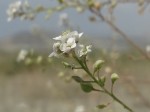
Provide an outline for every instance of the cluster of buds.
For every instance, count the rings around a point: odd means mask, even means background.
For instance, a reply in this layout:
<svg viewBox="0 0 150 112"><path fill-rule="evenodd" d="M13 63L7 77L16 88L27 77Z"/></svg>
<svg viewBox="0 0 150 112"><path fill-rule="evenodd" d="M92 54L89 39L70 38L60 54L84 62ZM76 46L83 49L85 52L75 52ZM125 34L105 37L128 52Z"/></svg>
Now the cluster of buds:
<svg viewBox="0 0 150 112"><path fill-rule="evenodd" d="M17 1L13 3L9 5L9 6L6 12L8 16L8 21L10 21L18 17L22 20L29 19L29 20L33 20L35 18L35 14L31 12L32 8L31 7L27 1L23 2L21 1Z"/></svg>
<svg viewBox="0 0 150 112"><path fill-rule="evenodd" d="M53 51L49 56L49 57L53 57L68 56L73 53L77 53L75 54L79 57L87 56L86 55L91 52L91 45L87 46L80 44L79 41L80 37L84 34L83 33L79 33L76 31L71 32L67 31L69 32L65 32L61 35L57 37L54 38L52 38L58 42L54 43L53 47Z"/></svg>

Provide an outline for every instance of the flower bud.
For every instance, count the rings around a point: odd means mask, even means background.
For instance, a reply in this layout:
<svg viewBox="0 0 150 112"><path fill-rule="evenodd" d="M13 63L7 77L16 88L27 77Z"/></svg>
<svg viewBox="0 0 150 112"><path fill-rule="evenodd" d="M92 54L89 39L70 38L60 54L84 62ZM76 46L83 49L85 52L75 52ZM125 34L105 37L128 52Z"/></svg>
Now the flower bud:
<svg viewBox="0 0 150 112"><path fill-rule="evenodd" d="M95 72L101 68L104 62L103 60L97 60L93 66L94 70L94 72Z"/></svg>
<svg viewBox="0 0 150 112"><path fill-rule="evenodd" d="M119 80L119 78L118 74L114 73L111 75L111 80L113 85L118 78Z"/></svg>
<svg viewBox="0 0 150 112"><path fill-rule="evenodd" d="M99 83L100 81L101 86L104 86L105 84L106 78L107 77L104 76L100 77Z"/></svg>

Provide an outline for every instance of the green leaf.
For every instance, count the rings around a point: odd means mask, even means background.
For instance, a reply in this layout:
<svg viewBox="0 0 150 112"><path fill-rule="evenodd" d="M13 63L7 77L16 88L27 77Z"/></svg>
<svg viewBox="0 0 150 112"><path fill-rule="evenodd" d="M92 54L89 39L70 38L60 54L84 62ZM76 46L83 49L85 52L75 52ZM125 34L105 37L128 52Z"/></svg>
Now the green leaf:
<svg viewBox="0 0 150 112"><path fill-rule="evenodd" d="M80 83L81 89L85 92L89 93L90 92L94 89L91 83Z"/></svg>
<svg viewBox="0 0 150 112"><path fill-rule="evenodd" d="M75 81L79 83L83 82L83 81L80 77L76 76L72 76L72 77Z"/></svg>
<svg viewBox="0 0 150 112"><path fill-rule="evenodd" d="M97 105L97 108L102 109L103 109L108 106L104 104L100 104L102 105Z"/></svg>

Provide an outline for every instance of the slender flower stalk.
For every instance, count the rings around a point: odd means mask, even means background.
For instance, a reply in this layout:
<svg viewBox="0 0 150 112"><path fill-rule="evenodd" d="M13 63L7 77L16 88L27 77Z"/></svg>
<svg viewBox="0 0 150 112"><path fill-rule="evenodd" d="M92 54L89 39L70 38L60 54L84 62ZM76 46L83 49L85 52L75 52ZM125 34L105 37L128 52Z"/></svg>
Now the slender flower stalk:
<svg viewBox="0 0 150 112"><path fill-rule="evenodd" d="M113 100L117 102L130 112L133 112L133 110L124 103L118 98L114 95L113 90L113 86L117 79L119 78L117 74L115 73L114 72L111 76L111 83L112 81L111 87L112 87L110 91L105 87L105 83L106 79L105 77L101 77L99 76L99 71L100 71L104 62L103 60L97 60L93 66L93 72L91 72L87 64L87 57L88 53L92 52L91 47L91 45L87 46L80 44L79 38L83 35L83 33L79 33L76 31L72 32L66 32L59 36L52 39L59 42L54 43L53 47L53 51L50 55L50 57L52 56L57 57L61 55L61 56L65 56L67 53L67 55L71 55L75 61L77 61L79 65L70 65L69 63L65 62L63 62L63 65L68 68L75 69L83 69L88 75L90 79L89 81L86 81L81 78L78 76L73 76L72 78L81 85L81 89L85 92L97 91L98 92L104 93L111 97ZM111 103L106 104L108 105L99 105L96 107L100 108L103 108L107 106ZM93 85L93 83L97 84L100 88L101 89L96 89ZM95 76L96 72L98 75L98 76Z"/></svg>
<svg viewBox="0 0 150 112"><path fill-rule="evenodd" d="M102 92L108 95L114 99L114 100L120 104L126 109L130 112L135 112L133 110L120 100L111 92L110 92L104 87L102 87L98 81L92 74L89 70L89 68L88 68L86 63L83 64L81 60L79 60L77 56L74 54L74 58L82 67L85 72L92 78L94 82L102 88L104 92ZM101 92L101 91L100 90L100 92Z"/></svg>

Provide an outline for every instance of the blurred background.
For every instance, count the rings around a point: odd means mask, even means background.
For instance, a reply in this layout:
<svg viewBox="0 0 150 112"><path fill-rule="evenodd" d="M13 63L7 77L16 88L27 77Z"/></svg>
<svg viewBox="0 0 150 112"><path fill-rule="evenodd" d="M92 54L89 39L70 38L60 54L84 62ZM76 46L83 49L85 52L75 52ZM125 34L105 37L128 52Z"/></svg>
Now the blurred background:
<svg viewBox="0 0 150 112"><path fill-rule="evenodd" d="M59 35L70 28L84 33L82 40L85 44L91 44L93 47L93 53L91 53L89 57L90 59L89 66L92 67L92 64L98 59L104 59L106 62L102 70L102 74L109 76L114 72L119 73L120 79L115 86L115 92L119 97L123 101L131 107L137 112L150 112L150 91L149 87L150 81L150 61L146 59L119 34L115 31L105 22L100 19L88 10L82 13L78 13L74 8L68 8L62 11L52 14L49 19L44 19L47 18L45 13L39 13L33 21L16 19L10 22L7 21L8 16L6 11L11 3L16 0L4 0L0 2L0 51L0 111L3 112L106 112L127 112L120 105L114 102L109 106L103 110L98 110L95 106L98 104L106 103L112 100L104 95L94 92L87 94L82 92L78 84L71 80L71 75L81 74L83 77L87 74L81 71L72 71L64 68L61 64L62 59L48 58L48 56L52 51L53 38ZM150 57L150 8L148 4L143 11L139 11L139 5L135 2L119 3L113 10L112 16L109 12L108 7L104 7L102 10L102 14L109 19L120 29ZM56 0L30 0L29 3L34 7L41 5L48 7L53 7L59 5ZM17 60L18 54L22 48L28 51L33 60L29 58L25 63L18 63ZM68 23L63 24L64 21Z"/></svg>

